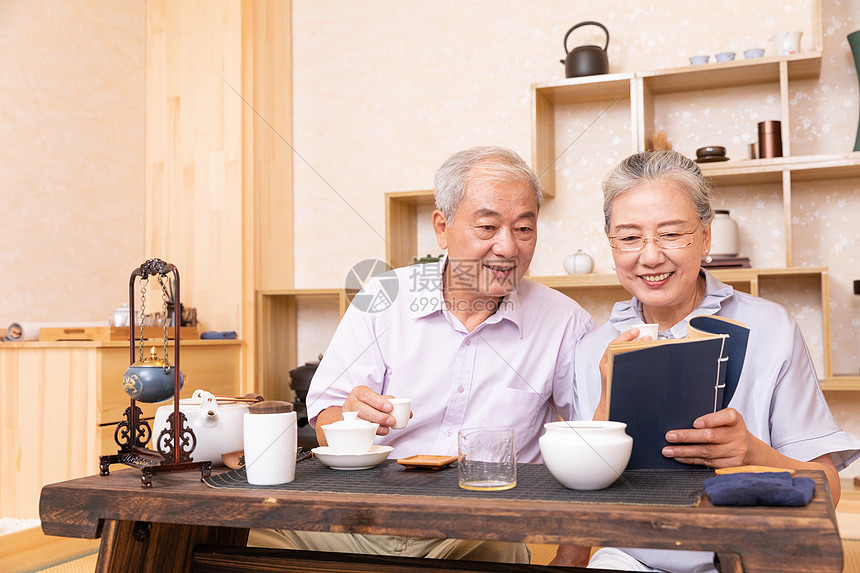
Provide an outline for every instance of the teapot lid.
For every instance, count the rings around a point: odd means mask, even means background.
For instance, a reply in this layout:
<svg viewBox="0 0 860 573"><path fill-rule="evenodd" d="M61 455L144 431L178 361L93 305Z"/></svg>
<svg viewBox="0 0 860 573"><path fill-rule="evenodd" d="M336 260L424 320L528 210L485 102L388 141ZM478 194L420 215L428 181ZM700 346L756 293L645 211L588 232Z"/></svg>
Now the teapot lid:
<svg viewBox="0 0 860 573"><path fill-rule="evenodd" d="M248 414L269 414L288 413L293 411L293 404L288 402L280 401L261 401L248 406Z"/></svg>
<svg viewBox="0 0 860 573"><path fill-rule="evenodd" d="M352 411L351 412L343 411L341 413L343 420L337 421L323 427L329 428L342 429L358 429L376 425L368 421L358 418L358 412Z"/></svg>
<svg viewBox="0 0 860 573"><path fill-rule="evenodd" d="M172 367L172 364L168 361L162 360L157 354L155 346L152 346L150 352L150 356L137 361L130 366L135 367Z"/></svg>

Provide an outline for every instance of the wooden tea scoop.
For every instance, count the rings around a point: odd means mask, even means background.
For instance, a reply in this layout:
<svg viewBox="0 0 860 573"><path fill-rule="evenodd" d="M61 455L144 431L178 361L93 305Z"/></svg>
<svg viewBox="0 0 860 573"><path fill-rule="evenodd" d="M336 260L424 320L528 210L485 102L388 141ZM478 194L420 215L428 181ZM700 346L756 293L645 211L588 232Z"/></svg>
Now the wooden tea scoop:
<svg viewBox="0 0 860 573"><path fill-rule="evenodd" d="M722 475L740 473L763 473L786 472L793 476L796 474L795 469L790 469L753 465L747 465L745 466L737 466L733 467L716 469L715 471L716 475Z"/></svg>

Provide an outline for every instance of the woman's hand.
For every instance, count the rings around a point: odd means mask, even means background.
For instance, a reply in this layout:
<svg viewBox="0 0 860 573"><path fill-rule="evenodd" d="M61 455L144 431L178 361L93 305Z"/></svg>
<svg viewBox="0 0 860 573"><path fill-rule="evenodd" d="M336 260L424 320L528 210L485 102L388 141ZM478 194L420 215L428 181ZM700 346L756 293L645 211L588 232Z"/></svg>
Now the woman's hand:
<svg viewBox="0 0 860 573"><path fill-rule="evenodd" d="M662 450L663 455L688 464L698 464L716 468L750 465L758 465L789 469L811 469L824 471L829 485L834 506L838 503L841 493L841 487L837 470L832 458L828 453L807 462L797 460L780 453L749 432L740 413L733 408L727 408L722 410L702 416L694 421L694 429L672 430L666 434L666 440L671 444Z"/></svg>
<svg viewBox="0 0 860 573"><path fill-rule="evenodd" d="M748 431L742 416L733 408L728 408L702 416L694 421L692 429L672 430L666 434L666 440L671 444L662 450L663 455L688 464L696 464L719 468L747 465L755 463L756 453L761 442Z"/></svg>
<svg viewBox="0 0 860 573"><path fill-rule="evenodd" d="M609 347L608 345L599 363L599 368L601 380L601 393L599 402L593 418L595 420L606 420L608 415L607 408L608 406L606 402L608 377L609 355ZM639 329L635 327L624 332L610 342L610 345L619 342L629 342L635 340L639 335ZM651 336L645 336L642 340L650 340Z"/></svg>

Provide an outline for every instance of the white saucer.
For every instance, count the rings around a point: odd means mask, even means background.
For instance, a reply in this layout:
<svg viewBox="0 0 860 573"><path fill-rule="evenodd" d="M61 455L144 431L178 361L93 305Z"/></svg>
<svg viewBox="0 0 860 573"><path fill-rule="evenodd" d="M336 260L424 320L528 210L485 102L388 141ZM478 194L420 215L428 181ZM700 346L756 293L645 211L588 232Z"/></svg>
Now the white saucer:
<svg viewBox="0 0 860 573"><path fill-rule="evenodd" d="M333 469L342 470L353 470L368 469L373 467L385 460L393 449L391 446L373 445L370 451L356 454L335 452L327 446L314 448L311 450L316 458L320 460L323 464Z"/></svg>

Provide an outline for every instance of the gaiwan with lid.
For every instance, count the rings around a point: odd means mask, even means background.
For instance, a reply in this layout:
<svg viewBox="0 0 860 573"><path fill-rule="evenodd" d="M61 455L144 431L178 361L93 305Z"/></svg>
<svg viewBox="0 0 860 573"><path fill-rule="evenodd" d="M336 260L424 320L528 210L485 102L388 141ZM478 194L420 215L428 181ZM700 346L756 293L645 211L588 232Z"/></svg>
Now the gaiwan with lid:
<svg viewBox="0 0 860 573"><path fill-rule="evenodd" d="M127 369L123 378L123 388L130 397L138 401L150 403L160 402L171 398L174 393L174 383L175 371L173 365L167 360L166 356L162 359L157 356L155 347L151 347L150 356L138 360ZM184 377L179 371L179 388L181 389L184 383Z"/></svg>
<svg viewBox="0 0 860 573"><path fill-rule="evenodd" d="M369 422L358 418L358 412L341 412L343 420L324 425L322 427L328 447L337 452L354 454L367 452L371 450L376 432L379 424Z"/></svg>

